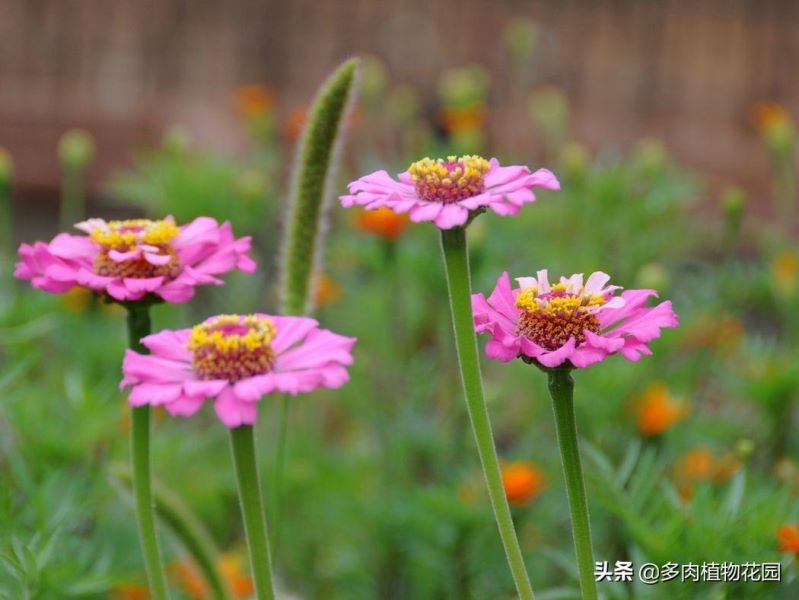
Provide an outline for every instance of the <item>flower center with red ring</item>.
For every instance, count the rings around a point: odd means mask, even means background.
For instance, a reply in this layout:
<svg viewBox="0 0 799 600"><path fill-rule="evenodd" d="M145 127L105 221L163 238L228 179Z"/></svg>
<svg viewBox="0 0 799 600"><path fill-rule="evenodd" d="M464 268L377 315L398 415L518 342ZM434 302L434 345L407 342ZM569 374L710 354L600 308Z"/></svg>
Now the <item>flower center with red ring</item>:
<svg viewBox="0 0 799 600"><path fill-rule="evenodd" d="M490 163L483 158L475 155L467 155L459 157L449 155L446 160L425 158L415 162L409 167L408 172L414 183L419 197L426 201L448 204L480 194L485 190L484 176L490 169Z"/></svg>
<svg viewBox="0 0 799 600"><path fill-rule="evenodd" d="M193 370L202 379L223 379L233 382L249 377L270 372L274 365L276 357L271 345L276 333L276 327L270 319L253 315L242 316L236 315L220 315L194 327L191 332L187 348L193 352L192 364Z"/></svg>
<svg viewBox="0 0 799 600"><path fill-rule="evenodd" d="M167 219L154 221L145 219L102 222L91 231L90 238L99 245L100 249L94 260L94 272L100 276L142 278L148 278L162 276L168 279L174 279L180 273L180 261L171 243L180 231L172 219ZM110 256L111 252L125 253L138 251L137 255L128 259L116 260ZM150 262L144 256L144 252L160 260Z"/></svg>
<svg viewBox="0 0 799 600"><path fill-rule="evenodd" d="M517 328L517 334L522 335L543 348L551 351L562 347L573 336L577 346L586 340L586 330L597 334L601 331L601 326L595 312L597 306L604 303L604 299L598 296L585 296L566 292L561 284L552 285L552 291L539 295L535 288L522 289L516 300L516 305L521 311Z"/></svg>

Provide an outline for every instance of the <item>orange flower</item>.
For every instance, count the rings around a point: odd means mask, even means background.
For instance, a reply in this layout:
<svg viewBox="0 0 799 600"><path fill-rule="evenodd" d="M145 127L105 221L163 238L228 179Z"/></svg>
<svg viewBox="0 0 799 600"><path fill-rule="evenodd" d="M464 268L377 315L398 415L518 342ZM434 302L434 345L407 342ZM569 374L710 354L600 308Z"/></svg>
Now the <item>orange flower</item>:
<svg viewBox="0 0 799 600"><path fill-rule="evenodd" d="M271 89L263 85L258 84L241 86L235 91L235 101L238 112L246 118L251 119L260 117L268 113L274 107L274 95Z"/></svg>
<svg viewBox="0 0 799 600"><path fill-rule="evenodd" d="M799 526L786 524L779 527L777 531L778 548L782 552L787 552L799 555Z"/></svg>
<svg viewBox="0 0 799 600"><path fill-rule="evenodd" d="M718 456L703 448L697 448L681 456L675 466L675 478L679 493L684 500L690 500L693 495L693 486L700 481L710 481L716 484L723 483L732 477L740 469L740 462L732 455Z"/></svg>
<svg viewBox="0 0 799 600"><path fill-rule="evenodd" d="M484 105L477 105L479 106L465 108L455 107L444 108L441 112L440 121L445 131L452 133L478 130L484 126L487 119L488 112Z"/></svg>
<svg viewBox="0 0 799 600"><path fill-rule="evenodd" d="M242 555L235 553L224 553L220 559L219 567L222 575L232 592L235 598L243 598L248 597L254 593L255 589L252 579L245 572Z"/></svg>
<svg viewBox="0 0 799 600"><path fill-rule="evenodd" d="M527 504L547 488L547 480L545 474L531 462L519 461L502 466L502 476L505 492L509 503L519 506Z"/></svg>
<svg viewBox="0 0 799 600"><path fill-rule="evenodd" d="M336 302L340 300L343 294L341 285L336 281L331 278L324 273L319 273L315 281L315 302L318 307L322 307Z"/></svg>
<svg viewBox="0 0 799 600"><path fill-rule="evenodd" d="M646 389L637 404L637 422L640 432L646 436L655 436L663 434L677 423L685 418L688 413L688 408L684 402L672 397L666 385L660 382L654 382Z"/></svg>
<svg viewBox="0 0 799 600"><path fill-rule="evenodd" d="M294 142L298 140L301 134L307 118L308 110L308 105L303 105L295 108L291 111L283 126L283 134L289 141Z"/></svg>
<svg viewBox="0 0 799 600"><path fill-rule="evenodd" d="M251 578L245 573L243 560L240 553L223 553L218 562L218 567L222 577L235 598L247 598L254 592L254 585ZM194 600L205 600L212 596L205 580L195 565L189 559L184 561L172 564L169 569L171 575L177 586L187 595Z"/></svg>
<svg viewBox="0 0 799 600"><path fill-rule="evenodd" d="M780 104L773 102L762 102L755 105L753 112L753 120L758 130L762 132L790 126L791 120L790 114L785 107Z"/></svg>
<svg viewBox="0 0 799 600"><path fill-rule="evenodd" d="M405 214L397 214L387 207L382 207L375 210L367 211L365 210L358 213L355 223L356 228L363 232L381 237L387 240L396 240L404 233L410 222L409 217Z"/></svg>
<svg viewBox="0 0 799 600"><path fill-rule="evenodd" d="M788 249L784 249L777 254L772 263L771 273L774 286L779 293L785 295L789 295L796 290L799 277L799 258L795 253Z"/></svg>
<svg viewBox="0 0 799 600"><path fill-rule="evenodd" d="M148 587L140 584L121 583L114 586L111 592L111 598L114 600L149 600L150 596Z"/></svg>

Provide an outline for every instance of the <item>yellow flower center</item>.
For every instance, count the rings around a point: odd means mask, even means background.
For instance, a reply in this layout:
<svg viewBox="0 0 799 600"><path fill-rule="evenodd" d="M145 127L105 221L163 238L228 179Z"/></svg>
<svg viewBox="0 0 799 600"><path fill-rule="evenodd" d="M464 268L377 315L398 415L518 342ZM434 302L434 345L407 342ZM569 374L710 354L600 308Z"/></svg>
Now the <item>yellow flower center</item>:
<svg viewBox="0 0 799 600"><path fill-rule="evenodd" d="M172 219L158 220L135 219L107 222L93 229L89 237L102 248L95 258L94 269L97 275L115 277L146 278L162 276L170 279L176 277L180 270L179 259L170 244L181 231ZM143 245L150 246L148 252L168 256L170 261L160 265L151 264L141 255L129 260L117 261L108 256L110 251L127 252Z"/></svg>
<svg viewBox="0 0 799 600"><path fill-rule="evenodd" d="M551 286L551 291L540 295L536 287L521 289L516 300L516 307L521 310L517 332L540 346L549 350L555 350L567 343L570 337L574 337L577 345L585 341L587 330L598 334L602 328L592 307L599 306L607 301L600 295L575 294L567 291L567 284L559 283Z"/></svg>
<svg viewBox="0 0 799 600"><path fill-rule="evenodd" d="M429 202L452 203L482 193L485 188L484 178L490 167L489 162L480 156L472 155L465 155L460 157L449 156L445 159L435 159L425 158L411 164L408 171L415 184L418 195L424 200Z"/></svg>
<svg viewBox="0 0 799 600"><path fill-rule="evenodd" d="M193 353L192 365L195 372L203 379L225 379L229 381L236 381L271 371L276 357L270 345L276 334L276 327L270 319L253 315L240 316L235 314L217 316L193 328L187 346Z"/></svg>
<svg viewBox="0 0 799 600"><path fill-rule="evenodd" d="M143 244L162 247L170 243L179 233L179 229L173 220L169 219L155 221L144 219L135 219L131 220L111 221L102 226L93 229L90 236L93 241L107 248L125 251L136 245Z"/></svg>

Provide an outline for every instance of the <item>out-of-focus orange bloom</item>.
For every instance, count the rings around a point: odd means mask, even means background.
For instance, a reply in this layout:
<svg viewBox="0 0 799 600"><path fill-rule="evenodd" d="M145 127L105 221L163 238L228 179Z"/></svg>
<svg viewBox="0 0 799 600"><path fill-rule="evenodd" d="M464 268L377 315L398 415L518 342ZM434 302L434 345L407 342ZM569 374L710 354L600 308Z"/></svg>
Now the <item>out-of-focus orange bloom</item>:
<svg viewBox="0 0 799 600"><path fill-rule="evenodd" d="M713 316L705 314L701 316L694 324L687 329L682 340L683 346L689 349L703 348L713 350L723 356L731 356L739 349L744 339L745 331L740 320L728 314Z"/></svg>
<svg viewBox="0 0 799 600"><path fill-rule="evenodd" d="M645 391L636 405L638 427L641 433L646 436L655 436L663 434L677 423L685 418L689 411L684 401L675 398L671 395L667 386L661 382L653 382Z"/></svg>
<svg viewBox="0 0 799 600"><path fill-rule="evenodd" d="M235 598L243 598L248 597L253 594L255 590L252 578L247 575L245 571L243 557L238 553L224 553L220 560L219 567L222 575L232 592Z"/></svg>
<svg viewBox="0 0 799 600"><path fill-rule="evenodd" d="M323 272L318 274L315 280L315 292L314 290L315 303L319 308L337 302L341 299L343 294L342 287L338 282L329 277L326 273Z"/></svg>
<svg viewBox="0 0 799 600"><path fill-rule="evenodd" d="M759 131L764 132L770 131L779 128L790 126L791 122L791 115L783 105L773 102L762 102L755 105L753 112L753 120L756 127Z"/></svg>
<svg viewBox="0 0 799 600"><path fill-rule="evenodd" d="M235 100L237 111L246 118L251 119L260 117L266 114L272 110L274 106L274 95L272 90L266 86L259 84L240 86L235 93Z"/></svg>
<svg viewBox="0 0 799 600"><path fill-rule="evenodd" d="M509 503L518 506L524 505L528 503L545 490L548 484L545 474L531 462L525 461L518 461L502 466L502 477L505 493Z"/></svg>
<svg viewBox="0 0 799 600"><path fill-rule="evenodd" d="M235 598L246 598L254 593L254 585L252 580L245 572L243 559L239 553L234 552L222 554L218 563L219 572ZM176 586L194 600L206 600L211 597L211 592L205 580L195 565L188 560L170 564L169 572Z"/></svg>
<svg viewBox="0 0 799 600"><path fill-rule="evenodd" d="M797 285L799 278L799 256L790 250L784 249L777 254L772 263L771 269L772 281L775 288L778 292L785 295L789 295L797 289Z"/></svg>
<svg viewBox="0 0 799 600"><path fill-rule="evenodd" d="M483 128L486 122L488 114L487 108L483 105L479 105L472 107L465 108L457 107L449 107L442 109L440 116L440 122L445 131L452 133L477 130Z"/></svg>
<svg viewBox="0 0 799 600"><path fill-rule="evenodd" d="M83 287L77 286L68 291L61 296L62 305L68 310L72 312L79 313L85 312L92 300L92 292L88 289Z"/></svg>
<svg viewBox="0 0 799 600"><path fill-rule="evenodd" d="M787 552L799 555L799 525L784 524L778 528L777 532L778 548L781 552Z"/></svg>
<svg viewBox="0 0 799 600"><path fill-rule="evenodd" d="M740 463L733 455L718 456L703 448L696 448L679 458L674 468L675 480L681 497L688 502L692 497L695 484L702 481L710 481L717 484L723 483L732 477L740 468Z"/></svg>
<svg viewBox="0 0 799 600"><path fill-rule="evenodd" d="M285 138L293 143L298 140L305 124L308 113L308 105L303 105L295 108L290 112L283 125L283 133Z"/></svg>
<svg viewBox="0 0 799 600"><path fill-rule="evenodd" d="M143 585L137 584L124 583L115 585L111 591L111 598L114 600L150 600L150 595L148 587Z"/></svg>
<svg viewBox="0 0 799 600"><path fill-rule="evenodd" d="M405 214L398 214L386 207L382 207L375 210L364 210L359 212L356 217L355 224L356 228L363 232L381 237L388 240L396 240L404 233L410 222L409 217Z"/></svg>

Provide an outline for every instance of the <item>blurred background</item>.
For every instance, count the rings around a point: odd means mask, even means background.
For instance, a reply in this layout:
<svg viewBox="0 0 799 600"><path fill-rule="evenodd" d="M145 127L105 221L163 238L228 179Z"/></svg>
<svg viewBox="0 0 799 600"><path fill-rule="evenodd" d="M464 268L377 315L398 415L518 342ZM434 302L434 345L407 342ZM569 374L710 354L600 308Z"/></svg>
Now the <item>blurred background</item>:
<svg viewBox="0 0 799 600"><path fill-rule="evenodd" d="M571 135L593 148L612 144L622 148L645 136L658 136L679 159L720 182L732 176L745 188L762 193L767 187L767 158L759 149L752 107L766 99L794 107L799 100L799 86L794 75L799 39L796 29L798 7L788 0L701 0L688 7L678 0L648 3L631 1L495 2L438 0L390 2L381 0L184 2L165 0L142 2L126 0L63 2L56 0L5 0L0 7L0 138L17 163L17 201L23 209L54 202L60 173L53 149L64 130L77 126L92 132L99 152L89 174L93 194L110 173L131 161L131 149L158 141L165 127L180 125L199 143L237 152L245 141L237 120L233 93L241 86L259 82L269 88L278 120L284 121L307 102L318 80L338 62L355 53L376 55L383 61L390 86L411 85L416 92L419 113L431 122L439 123L438 79L447 68L481 64L489 76L485 135L499 146L540 151L542 138L528 129L528 90L554 86L569 104ZM509 40L508 22L522 16L536 22L530 39ZM516 54L531 52L531 56L509 56L507 50L516 43Z"/></svg>
<svg viewBox="0 0 799 600"><path fill-rule="evenodd" d="M289 175L310 102L324 77L347 56L362 56L360 90L334 192L341 195L348 181L379 168L398 173L419 157L474 153L555 171L563 191L542 194L515 219L484 214L469 229L474 290L489 293L502 270L521 277L546 267L554 275L604 270L623 287L652 287L674 303L682 324L652 344L654 355L634 365L618 357L574 375L597 560L646 562L780 562L781 583L602 584L604 598L799 598L799 445L795 437L799 390L799 262L795 115L799 101L799 5L788 0L608 1L349 0L272 2L0 0L0 547L0 598L147 598L127 492L113 472L128 460L126 398L117 388L125 339L122 312L79 289L52 297L11 278L18 243L50 238L86 216L174 215L181 224L203 214L232 222L237 235L253 235L258 275L232 274L223 287L202 290L189 306L155 306L154 328L185 328L214 313L275 310L275 275ZM282 508L272 530L282 598L508 600L514 593L485 494L458 379L436 229L386 212L344 211L333 201L325 257L313 291L322 325L359 339L349 385L292 401ZM551 411L542 374L522 363L483 362L484 378L508 495L538 599L579 598ZM220 551L219 565L237 598L251 594L225 432L209 409L190 421L157 417L154 438L156 472L205 526ZM164 549L176 598L212 597L178 537L164 527ZM257 438L271 518L279 400L263 402Z"/></svg>

